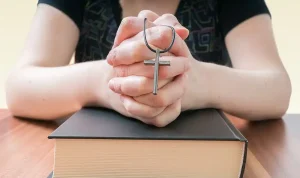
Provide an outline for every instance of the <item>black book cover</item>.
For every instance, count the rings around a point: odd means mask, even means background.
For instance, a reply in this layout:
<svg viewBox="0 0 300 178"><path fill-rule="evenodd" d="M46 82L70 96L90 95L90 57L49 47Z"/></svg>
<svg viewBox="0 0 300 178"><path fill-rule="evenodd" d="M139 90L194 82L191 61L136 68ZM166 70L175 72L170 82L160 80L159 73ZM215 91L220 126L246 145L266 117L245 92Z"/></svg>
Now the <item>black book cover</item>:
<svg viewBox="0 0 300 178"><path fill-rule="evenodd" d="M52 133L48 138L51 139L96 139L154 139L173 140L197 140L240 141L245 142L245 148L244 161L241 175L243 175L247 152L247 140L230 122L223 113L222 111L215 109L205 109L182 112L177 119L165 127L161 128L145 124L135 119L123 116L112 110L95 108L84 108L74 114Z"/></svg>

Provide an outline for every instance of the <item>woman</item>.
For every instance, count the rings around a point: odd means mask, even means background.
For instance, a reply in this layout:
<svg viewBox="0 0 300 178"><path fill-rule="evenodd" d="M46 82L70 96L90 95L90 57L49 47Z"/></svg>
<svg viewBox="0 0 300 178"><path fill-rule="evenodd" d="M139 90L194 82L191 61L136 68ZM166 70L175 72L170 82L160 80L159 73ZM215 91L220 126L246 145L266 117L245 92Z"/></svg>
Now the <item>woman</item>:
<svg viewBox="0 0 300 178"><path fill-rule="evenodd" d="M113 109L120 113L134 118L146 123L161 127L170 123L184 110L207 108L218 108L224 111L246 119L253 120L280 118L288 108L291 92L291 85L289 77L279 57L273 35L270 12L263 0L180 0L151 1L141 0L123 0L119 1L99 0L91 1L83 0L70 2L59 0L40 0L24 50L16 67L8 78L6 87L8 108L16 116L26 117L36 119L54 119L66 116L86 106L95 106ZM158 95L152 95L153 79L153 68L142 64L144 60L155 59L155 54L146 47L143 38L143 18L147 18L147 26L146 33L148 42L155 48L164 49L168 47L172 39L172 31L163 25L174 26L176 33L174 44L169 52L161 55L160 60L166 60L171 62L171 66L162 66L159 72ZM75 64L68 65L74 52L75 52Z"/></svg>

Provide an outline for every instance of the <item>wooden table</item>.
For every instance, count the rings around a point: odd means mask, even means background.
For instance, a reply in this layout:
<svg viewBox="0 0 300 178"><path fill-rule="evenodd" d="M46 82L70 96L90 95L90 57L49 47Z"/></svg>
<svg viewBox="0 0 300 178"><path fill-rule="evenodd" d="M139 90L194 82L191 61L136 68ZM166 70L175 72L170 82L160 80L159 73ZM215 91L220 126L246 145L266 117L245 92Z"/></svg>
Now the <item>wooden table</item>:
<svg viewBox="0 0 300 178"><path fill-rule="evenodd" d="M287 178L300 177L300 115L291 114L285 116L282 120L278 120L255 122L250 122L227 115L232 122L242 133L249 140L249 148L245 173L244 178ZM52 169L54 158L54 140L48 140L47 136L65 120L53 121L37 121L14 118L7 110L0 109L0 178L43 178L48 176Z"/></svg>

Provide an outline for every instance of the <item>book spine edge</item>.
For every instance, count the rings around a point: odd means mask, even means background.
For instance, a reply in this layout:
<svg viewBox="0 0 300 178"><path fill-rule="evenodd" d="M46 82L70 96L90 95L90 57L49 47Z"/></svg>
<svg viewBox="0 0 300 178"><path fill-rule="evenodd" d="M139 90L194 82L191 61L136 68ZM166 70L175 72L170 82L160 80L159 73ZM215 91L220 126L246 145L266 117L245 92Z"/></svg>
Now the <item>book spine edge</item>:
<svg viewBox="0 0 300 178"><path fill-rule="evenodd" d="M247 158L248 148L248 141L243 135L230 121L225 114L221 110L217 109L217 111L224 120L233 133L237 136L240 141L244 142L244 152L242 165L239 178L243 178L245 170Z"/></svg>
<svg viewBox="0 0 300 178"><path fill-rule="evenodd" d="M244 152L242 166L240 173L240 177L238 178L243 178L245 170L247 157L248 149L248 142L247 141L243 142L245 143L244 148Z"/></svg>
<svg viewBox="0 0 300 178"><path fill-rule="evenodd" d="M231 122L227 117L221 110L217 109L217 111L219 114L224 120L230 129L237 137L240 141L248 142L248 141L244 136Z"/></svg>

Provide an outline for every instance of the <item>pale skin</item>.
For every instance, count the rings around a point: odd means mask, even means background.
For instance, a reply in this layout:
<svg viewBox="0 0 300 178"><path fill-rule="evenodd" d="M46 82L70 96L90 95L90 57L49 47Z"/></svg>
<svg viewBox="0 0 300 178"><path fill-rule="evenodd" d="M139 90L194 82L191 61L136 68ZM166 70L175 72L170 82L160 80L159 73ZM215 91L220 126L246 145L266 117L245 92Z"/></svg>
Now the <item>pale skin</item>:
<svg viewBox="0 0 300 178"><path fill-rule="evenodd" d="M266 15L258 15L247 20L230 31L225 39L226 44L233 64L233 68L197 61L191 55L184 41L188 34L188 30L181 26L173 14L176 8L174 1L166 1L166 8L156 9L154 5L155 1L139 1L134 3L137 7L125 10L127 1L122 1L124 12L124 18L118 30L114 45L106 60L94 61L72 65L68 65L77 43L79 34L77 27L66 15L47 5L39 5L23 52L15 68L11 73L6 83L7 105L13 115L35 119L51 120L63 117L75 112L85 106L97 106L113 109L122 114L140 120L145 123L163 127L175 120L181 111L211 107L221 109L226 112L250 120L275 119L281 118L288 108L291 92L291 85L289 77L280 59L275 42L270 17ZM166 48L171 40L171 31L167 28L158 25L163 24L174 26L176 30L176 39L174 45L169 53L162 55L161 60L171 60L171 66L161 67L160 72L158 96L152 95L153 79L153 68L142 64L144 60L155 58L155 54L146 47L143 42L143 17L148 17L147 38L150 44L161 49ZM142 11L147 8L151 10Z"/></svg>

